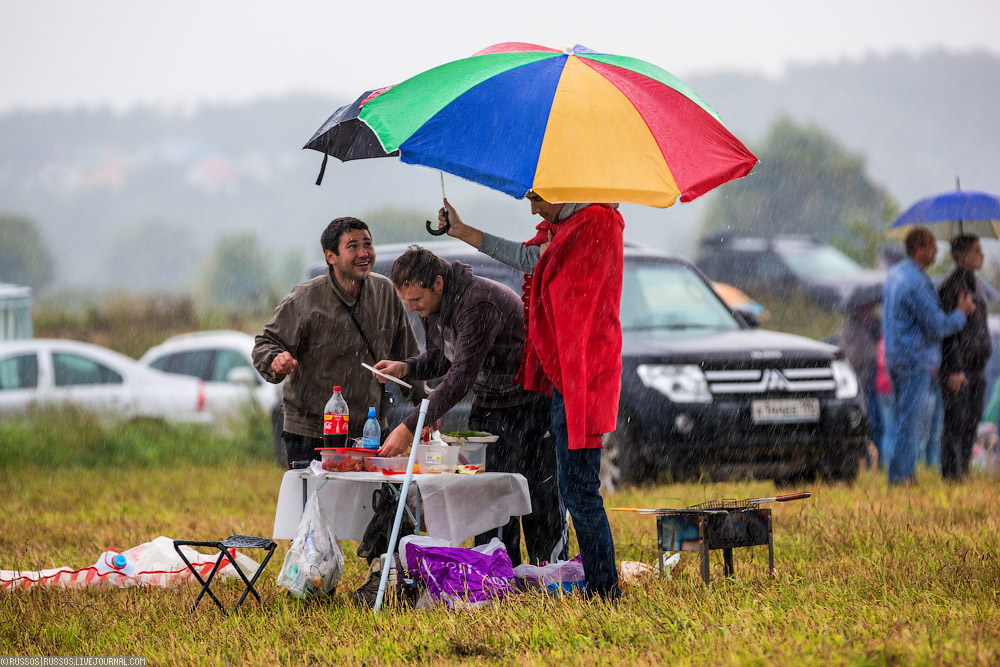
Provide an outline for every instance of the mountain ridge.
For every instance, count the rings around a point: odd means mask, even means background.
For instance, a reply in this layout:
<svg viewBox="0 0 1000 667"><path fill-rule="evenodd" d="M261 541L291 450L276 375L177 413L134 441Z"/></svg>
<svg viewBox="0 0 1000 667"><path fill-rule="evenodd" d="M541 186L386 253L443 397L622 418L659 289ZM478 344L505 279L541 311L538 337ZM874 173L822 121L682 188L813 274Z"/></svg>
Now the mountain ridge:
<svg viewBox="0 0 1000 667"><path fill-rule="evenodd" d="M348 101L309 95L292 95L239 104L211 104L178 114L145 108L124 112L95 109L8 112L0 115L0 211L25 215L37 221L58 260L57 284L152 289L190 289L198 263L221 233L254 231L276 261L290 251L318 257L318 236L328 220L341 215L385 215L413 226L410 240L424 240L423 219L432 218L440 203L440 183L436 171L403 165L394 159L329 163L322 187L313 185L323 156L300 148L338 105ZM753 150L776 117L784 112L797 122L819 125L851 152L865 155L871 179L885 187L905 207L918 198L953 188L958 175L964 188L1000 192L1000 126L992 118L1000 100L1000 57L984 53L954 54L938 52L916 56L871 57L855 62L791 67L781 78L725 73L692 77L685 82L719 112L725 124ZM708 200L726 194L725 186L699 200L663 210L626 205L627 238L666 250L692 256ZM447 196L469 222L512 238L528 237L534 225L525 203L446 175ZM168 251L194 257L186 266L157 281L157 266L165 267ZM129 247L133 276L115 273L117 247Z"/></svg>

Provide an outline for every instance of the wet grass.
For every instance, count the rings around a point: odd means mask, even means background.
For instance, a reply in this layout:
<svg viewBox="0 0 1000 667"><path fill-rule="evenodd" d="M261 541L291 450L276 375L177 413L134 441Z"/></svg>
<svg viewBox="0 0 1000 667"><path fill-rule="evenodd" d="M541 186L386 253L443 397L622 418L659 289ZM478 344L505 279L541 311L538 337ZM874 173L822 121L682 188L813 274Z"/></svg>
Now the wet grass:
<svg viewBox="0 0 1000 667"><path fill-rule="evenodd" d="M43 468L144 468L183 465L218 465L233 461L261 463L274 459L268 418L259 408L247 403L238 416L213 427L203 425L172 423L157 419L135 419L125 422L107 420L69 405L36 407L21 415L7 415L0 419L0 469L15 471L26 467Z"/></svg>
<svg viewBox="0 0 1000 667"><path fill-rule="evenodd" d="M57 295L50 295L36 304L33 312L34 336L44 338L61 338L88 342L110 348L137 359L153 346L176 334L215 329L231 329L256 334L270 318L275 302L255 308L226 308L198 305L192 296L167 293L137 295L123 292L111 292L74 294L68 291Z"/></svg>
<svg viewBox="0 0 1000 667"><path fill-rule="evenodd" d="M366 574L352 542L344 544L348 565L336 595L320 601L297 602L274 584L288 542L283 542L259 584L264 604L249 603L235 616L225 617L206 600L193 615L187 610L198 589L35 590L0 594L0 655L145 655L152 664L553 664L997 664L1000 659L1000 565L998 553L1000 479L978 475L965 485L946 484L933 471L921 470L919 486L888 489L882 474L863 473L854 487L812 485L812 499L774 506L777 578L768 575L766 547L735 550L736 577L723 579L720 552L713 552L711 587L701 584L696 554L683 554L672 580L652 579L629 586L618 606L524 595L497 606L468 612L387 610L378 617L353 609L348 596ZM281 471L267 462L232 457L217 465L57 467L4 466L0 474L4 495L0 517L0 567L25 569L90 565L106 547L123 549L160 536L207 540L236 533L270 535ZM771 482L665 485L623 490L607 499L608 506L683 506L712 498L774 495ZM655 562L654 518L611 512L618 559ZM224 584L223 599L232 605L240 591Z"/></svg>
<svg viewBox="0 0 1000 667"><path fill-rule="evenodd" d="M762 324L762 328L770 330L796 334L822 341L839 332L844 320L844 314L819 307L815 302L803 296L797 296L781 298L771 294L762 293L758 298L760 303L764 304L770 314L769 318Z"/></svg>

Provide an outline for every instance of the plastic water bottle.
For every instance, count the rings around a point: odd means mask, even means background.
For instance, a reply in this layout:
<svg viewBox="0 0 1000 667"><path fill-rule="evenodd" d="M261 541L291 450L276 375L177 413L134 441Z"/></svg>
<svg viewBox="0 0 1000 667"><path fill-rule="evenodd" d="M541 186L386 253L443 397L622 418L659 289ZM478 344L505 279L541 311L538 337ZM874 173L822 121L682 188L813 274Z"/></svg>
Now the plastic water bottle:
<svg viewBox="0 0 1000 667"><path fill-rule="evenodd" d="M134 576L134 565L122 554L109 549L96 564L98 574L106 574L110 572L117 572L128 577Z"/></svg>
<svg viewBox="0 0 1000 667"><path fill-rule="evenodd" d="M379 423L376 416L376 411L374 407L369 407L368 412L368 416L363 429L363 448L371 450L378 450L381 445L381 431Z"/></svg>

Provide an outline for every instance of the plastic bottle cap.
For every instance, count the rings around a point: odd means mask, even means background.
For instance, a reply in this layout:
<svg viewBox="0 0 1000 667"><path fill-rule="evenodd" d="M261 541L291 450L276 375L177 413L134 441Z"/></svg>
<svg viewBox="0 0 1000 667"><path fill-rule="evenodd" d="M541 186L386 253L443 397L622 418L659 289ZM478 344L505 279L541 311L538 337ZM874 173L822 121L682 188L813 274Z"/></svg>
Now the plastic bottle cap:
<svg viewBox="0 0 1000 667"><path fill-rule="evenodd" d="M333 389L334 392L340 392L342 389L342 387L340 386L334 386Z"/></svg>
<svg viewBox="0 0 1000 667"><path fill-rule="evenodd" d="M117 569L121 569L125 567L127 563L127 560L125 556L121 554L116 554L112 559L112 565Z"/></svg>
<svg viewBox="0 0 1000 667"><path fill-rule="evenodd" d="M376 417L376 411L374 407L369 407L368 412L368 418L372 418Z"/></svg>

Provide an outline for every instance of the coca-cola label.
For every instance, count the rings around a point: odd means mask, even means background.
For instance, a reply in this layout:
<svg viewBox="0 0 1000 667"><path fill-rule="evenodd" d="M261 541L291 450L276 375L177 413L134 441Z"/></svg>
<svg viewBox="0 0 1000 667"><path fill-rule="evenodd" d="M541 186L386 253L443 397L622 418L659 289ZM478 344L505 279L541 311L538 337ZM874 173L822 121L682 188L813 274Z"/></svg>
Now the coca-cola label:
<svg viewBox="0 0 1000 667"><path fill-rule="evenodd" d="M339 435L348 433L348 423L349 415L324 414L324 426L323 431L324 435Z"/></svg>

